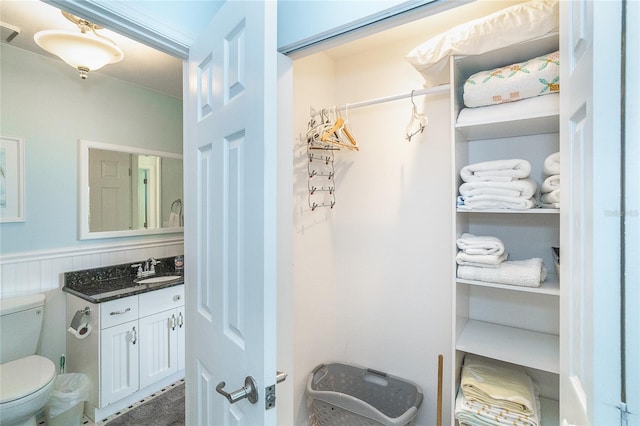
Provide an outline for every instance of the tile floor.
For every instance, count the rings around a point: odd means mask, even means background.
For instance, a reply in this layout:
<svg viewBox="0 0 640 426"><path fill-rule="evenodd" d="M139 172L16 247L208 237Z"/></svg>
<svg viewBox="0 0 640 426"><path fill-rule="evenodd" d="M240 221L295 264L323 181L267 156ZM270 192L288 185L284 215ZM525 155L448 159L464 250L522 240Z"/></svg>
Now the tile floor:
<svg viewBox="0 0 640 426"><path fill-rule="evenodd" d="M170 385L146 398L144 398L141 400L137 401L128 407L96 423L91 420L85 415L81 423L82 426L103 426L107 424L107 422L134 409L138 406L158 396L171 389L176 385L184 383L184 379L179 381L172 385ZM40 417L37 422L37 426L48 426L47 423L46 418L44 414Z"/></svg>

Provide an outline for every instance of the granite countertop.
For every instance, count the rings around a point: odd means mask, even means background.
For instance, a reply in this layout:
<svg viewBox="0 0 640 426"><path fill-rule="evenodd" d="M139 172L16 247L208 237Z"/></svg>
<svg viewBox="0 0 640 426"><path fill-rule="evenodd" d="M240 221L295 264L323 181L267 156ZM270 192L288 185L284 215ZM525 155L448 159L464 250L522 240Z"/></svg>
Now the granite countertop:
<svg viewBox="0 0 640 426"><path fill-rule="evenodd" d="M157 259L156 274L142 278L140 280L157 277L168 276L176 276L176 278L167 281L141 284L137 282L136 269L131 267L131 263L100 268L69 272L65 273L63 291L93 303L100 303L108 301L179 285L184 283L183 271L175 271L173 267L173 257L169 258ZM135 264L140 262L131 262Z"/></svg>

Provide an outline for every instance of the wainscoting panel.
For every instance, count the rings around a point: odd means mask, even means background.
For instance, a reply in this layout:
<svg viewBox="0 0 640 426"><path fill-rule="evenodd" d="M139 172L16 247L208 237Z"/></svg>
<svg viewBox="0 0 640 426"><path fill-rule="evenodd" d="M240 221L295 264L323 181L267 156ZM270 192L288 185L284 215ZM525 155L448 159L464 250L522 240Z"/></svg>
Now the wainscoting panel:
<svg viewBox="0 0 640 426"><path fill-rule="evenodd" d="M72 271L95 268L144 260L150 257L160 258L184 254L183 238L167 238L121 243L109 243L98 245L27 252L5 255L0 256L0 298L10 297L45 292L63 287L63 273Z"/></svg>

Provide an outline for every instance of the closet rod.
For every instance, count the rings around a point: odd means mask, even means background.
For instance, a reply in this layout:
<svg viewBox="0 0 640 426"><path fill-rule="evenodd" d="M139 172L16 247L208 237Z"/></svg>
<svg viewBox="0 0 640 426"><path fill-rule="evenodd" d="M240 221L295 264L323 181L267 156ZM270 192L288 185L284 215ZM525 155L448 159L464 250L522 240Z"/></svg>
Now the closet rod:
<svg viewBox="0 0 640 426"><path fill-rule="evenodd" d="M418 96L436 94L448 92L450 88L449 84L442 85L423 89L418 89L411 92L407 93L372 99L355 103L342 105L337 107L337 111L344 111L348 108L350 110L355 108L359 108L377 104L389 102L411 97L413 92L413 97ZM311 112L311 116L319 115L321 110L316 110L312 107ZM333 106L330 110L334 110Z"/></svg>

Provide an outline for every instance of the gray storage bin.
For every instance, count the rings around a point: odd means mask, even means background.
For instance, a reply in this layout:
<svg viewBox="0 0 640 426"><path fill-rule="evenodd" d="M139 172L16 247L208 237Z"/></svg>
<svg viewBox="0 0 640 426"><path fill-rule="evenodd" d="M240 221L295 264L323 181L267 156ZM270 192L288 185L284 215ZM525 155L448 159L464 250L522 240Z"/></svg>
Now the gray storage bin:
<svg viewBox="0 0 640 426"><path fill-rule="evenodd" d="M415 384L403 379L378 371L340 363L322 364L315 368L308 378L306 390L312 401L311 408L311 424L315 426L390 426L411 425L422 402L423 396L421 389Z"/></svg>

